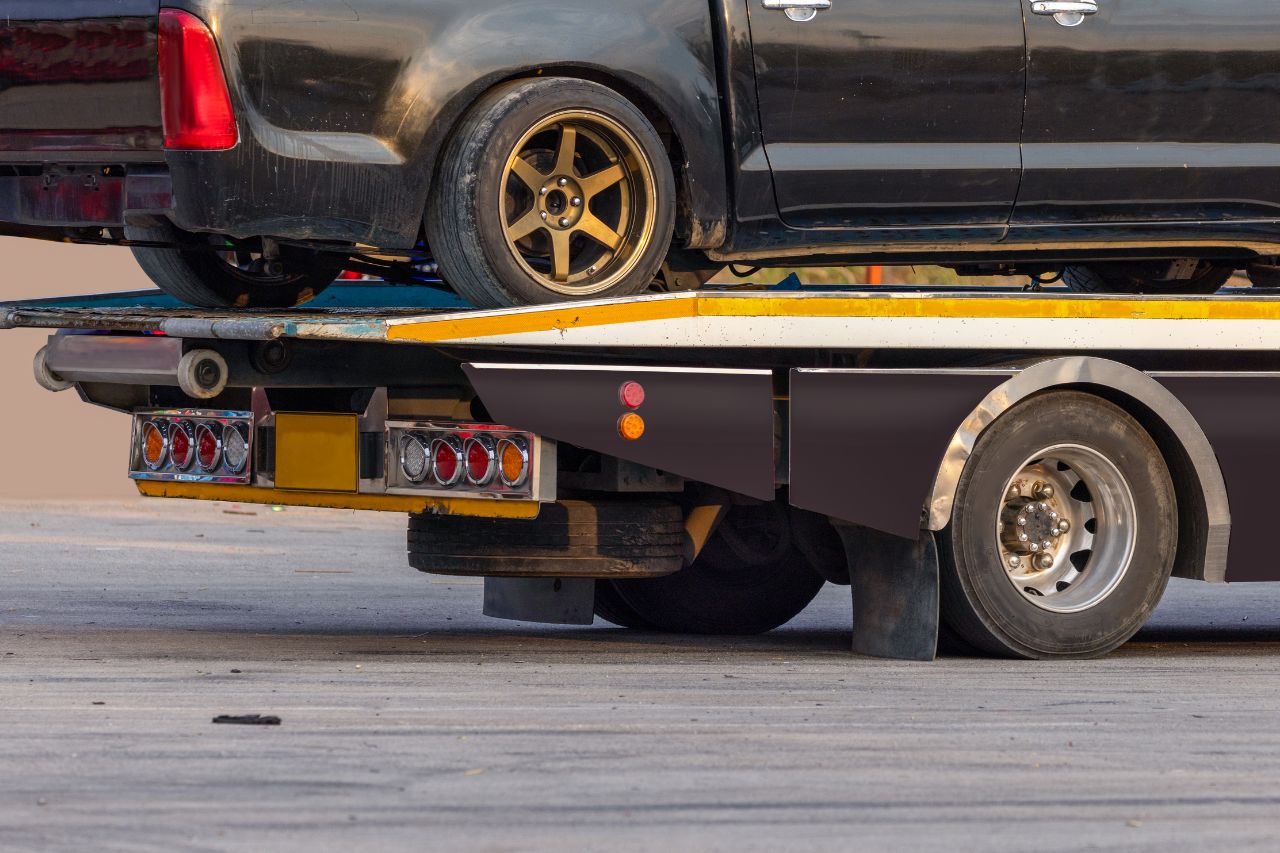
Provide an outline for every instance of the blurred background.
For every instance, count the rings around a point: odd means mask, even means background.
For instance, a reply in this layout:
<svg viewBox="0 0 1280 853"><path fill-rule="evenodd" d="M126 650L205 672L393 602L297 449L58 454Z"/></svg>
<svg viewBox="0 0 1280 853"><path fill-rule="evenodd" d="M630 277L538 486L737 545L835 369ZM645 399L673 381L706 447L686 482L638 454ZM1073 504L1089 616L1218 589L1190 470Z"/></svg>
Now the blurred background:
<svg viewBox="0 0 1280 853"><path fill-rule="evenodd" d="M126 477L130 418L82 403L74 391L53 394L38 387L32 377L32 359L48 336L39 330L0 330L0 410L5 424L0 429L0 498L119 498L137 494ZM13 238L0 238L0 301L117 290L134 290L152 287L126 248L70 245Z"/></svg>
<svg viewBox="0 0 1280 853"><path fill-rule="evenodd" d="M82 403L73 390L54 395L38 387L32 378L31 360L48 336L39 330L11 330L0 332L0 398L7 416L0 437L0 498L121 498L137 494L126 474L130 418ZM136 266L128 248L73 245L0 237L0 267L4 272L0 301L151 288L151 283ZM802 278L809 284L873 284L916 283L942 285L963 283L1010 284L1010 279L963 279L940 267L852 267L803 270ZM766 269L751 272L750 281L773 283L786 278L790 270ZM726 284L742 282L727 271L713 281Z"/></svg>

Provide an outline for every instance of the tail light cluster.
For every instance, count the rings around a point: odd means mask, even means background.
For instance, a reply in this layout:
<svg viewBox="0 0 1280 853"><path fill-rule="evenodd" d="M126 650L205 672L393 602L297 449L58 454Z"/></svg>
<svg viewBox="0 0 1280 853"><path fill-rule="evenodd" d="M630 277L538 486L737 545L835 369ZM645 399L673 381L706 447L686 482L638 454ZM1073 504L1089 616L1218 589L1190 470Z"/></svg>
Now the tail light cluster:
<svg viewBox="0 0 1280 853"><path fill-rule="evenodd" d="M519 498L528 498L533 494L538 443L536 436L502 427L478 425L424 423L388 424L388 485L391 489Z"/></svg>
<svg viewBox="0 0 1280 853"><path fill-rule="evenodd" d="M250 482L253 441L253 421L250 413L192 410L169 410L135 413L131 476L136 479L245 484Z"/></svg>
<svg viewBox="0 0 1280 853"><path fill-rule="evenodd" d="M166 148L178 150L223 150L235 147L240 137L218 48L212 32L202 20L187 12L176 9L164 9L160 11L158 45L162 115Z"/></svg>

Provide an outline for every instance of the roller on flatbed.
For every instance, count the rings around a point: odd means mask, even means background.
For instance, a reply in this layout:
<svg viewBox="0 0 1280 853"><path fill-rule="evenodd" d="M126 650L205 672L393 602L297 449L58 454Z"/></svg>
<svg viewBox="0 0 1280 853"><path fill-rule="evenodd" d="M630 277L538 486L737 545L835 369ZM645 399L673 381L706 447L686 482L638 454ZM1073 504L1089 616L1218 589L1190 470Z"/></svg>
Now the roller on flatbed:
<svg viewBox="0 0 1280 853"><path fill-rule="evenodd" d="M485 612L504 618L584 625L598 616L623 627L674 632L749 633L770 630L800 613L826 581L851 585L856 652L923 661L936 655L940 625L985 653L1035 659L1100 656L1125 642L1149 617L1171 576L1216 583L1280 581L1271 531L1275 483L1280 481L1280 299L1249 291L1216 296L1126 298L1008 290L831 292L711 291L483 312L443 303L407 304L400 289L362 284L349 309L338 284L317 307L262 313L199 311L128 295L0 305L0 326L56 330L36 359L37 380L133 417L129 473L146 496L409 512L409 562L421 571L485 577Z"/></svg>

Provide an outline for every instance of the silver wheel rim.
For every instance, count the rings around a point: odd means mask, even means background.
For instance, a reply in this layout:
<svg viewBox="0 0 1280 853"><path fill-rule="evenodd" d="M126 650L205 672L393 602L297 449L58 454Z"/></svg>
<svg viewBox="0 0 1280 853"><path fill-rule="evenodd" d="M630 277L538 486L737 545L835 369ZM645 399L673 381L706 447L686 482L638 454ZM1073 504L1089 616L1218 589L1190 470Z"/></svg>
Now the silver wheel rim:
<svg viewBox="0 0 1280 853"><path fill-rule="evenodd" d="M1025 599L1039 608L1056 613L1076 613L1095 607L1114 591L1130 568L1135 549L1137 513L1132 491L1124 476L1108 458L1092 448L1074 444L1059 444L1044 449L1029 457L1006 484L996 520L995 538L1002 563L1002 572Z"/></svg>

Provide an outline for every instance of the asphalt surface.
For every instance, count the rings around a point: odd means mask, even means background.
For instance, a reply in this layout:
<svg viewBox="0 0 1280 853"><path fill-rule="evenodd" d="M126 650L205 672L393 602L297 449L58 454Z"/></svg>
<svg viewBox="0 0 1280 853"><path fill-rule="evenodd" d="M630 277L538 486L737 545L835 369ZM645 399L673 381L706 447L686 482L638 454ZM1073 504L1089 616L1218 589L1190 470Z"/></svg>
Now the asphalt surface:
<svg viewBox="0 0 1280 853"><path fill-rule="evenodd" d="M848 653L848 590L831 587L794 623L763 638L724 640L637 634L611 628L547 628L488 620L479 615L481 586L416 574L405 567L402 516L132 501L108 506L0 503L0 848L55 850L725 849L1128 850L1276 849L1280 826L1280 586L1217 588L1177 582L1150 627L1134 642L1102 661L1050 665L952 657L928 665L859 659ZM278 714L280 727L213 725L217 714Z"/></svg>

